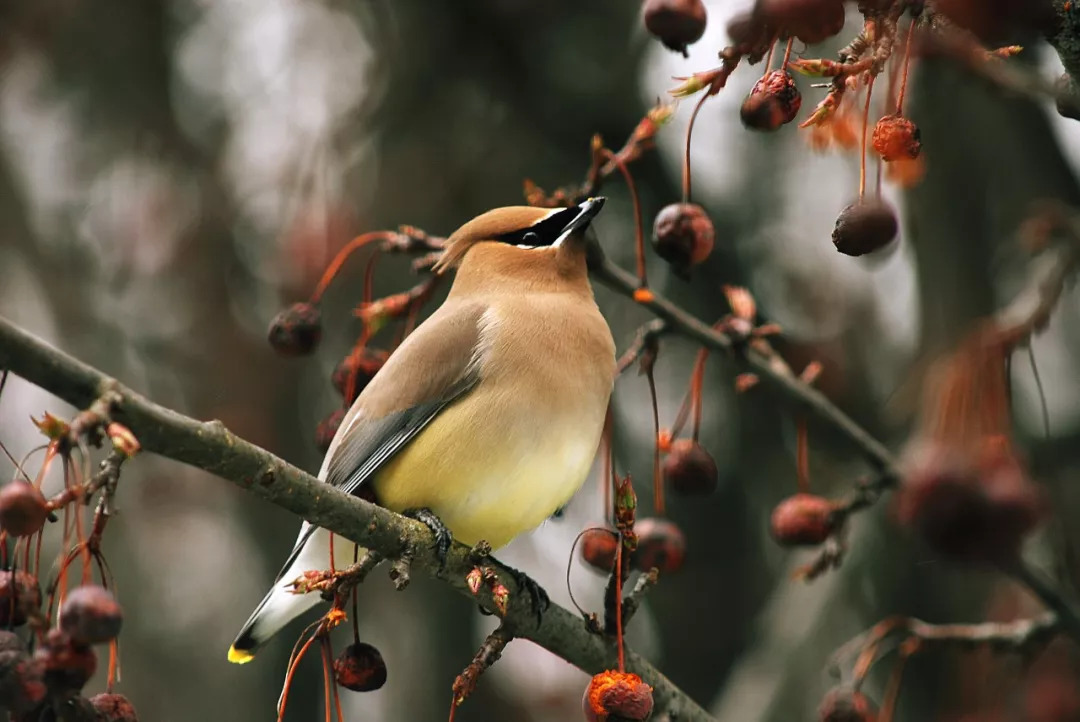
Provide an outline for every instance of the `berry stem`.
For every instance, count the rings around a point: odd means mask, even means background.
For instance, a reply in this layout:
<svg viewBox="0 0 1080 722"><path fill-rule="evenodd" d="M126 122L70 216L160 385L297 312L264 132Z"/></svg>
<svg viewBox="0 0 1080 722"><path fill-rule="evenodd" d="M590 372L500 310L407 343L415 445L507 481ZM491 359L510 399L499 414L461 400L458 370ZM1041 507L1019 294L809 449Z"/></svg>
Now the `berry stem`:
<svg viewBox="0 0 1080 722"><path fill-rule="evenodd" d="M703 390L705 363L708 357L708 350L702 349L699 353L697 358L695 364L691 386L691 393L693 413L692 438L696 443L699 439L703 405Z"/></svg>
<svg viewBox="0 0 1080 722"><path fill-rule="evenodd" d="M690 153L692 132L698 114L703 104L711 95L707 92L700 97L693 110L688 124L684 151L682 181L683 186L682 191L682 203L691 203L691 162Z"/></svg>
<svg viewBox="0 0 1080 722"><path fill-rule="evenodd" d="M894 665L888 681L878 722L892 722L895 716L903 675L907 662L911 655L902 644L898 658Z"/></svg>
<svg viewBox="0 0 1080 722"><path fill-rule="evenodd" d="M287 673L278 708L278 713L277 722L282 722L284 718L284 714L290 689L299 663L317 637L314 633L294 655L290 662Z"/></svg>
<svg viewBox="0 0 1080 722"><path fill-rule="evenodd" d="M909 25L908 31L905 44L905 51L901 81L896 103L896 115L902 115L908 77L913 37L916 24L914 18Z"/></svg>
<svg viewBox="0 0 1080 722"><path fill-rule="evenodd" d="M792 36L787 42L784 56L781 64L780 69L785 70L787 69L789 61L793 46L794 36Z"/></svg>
<svg viewBox="0 0 1080 722"><path fill-rule="evenodd" d="M391 231L372 231L361 235L354 238L339 251L326 269L310 298L310 303L317 304L328 287L352 253L372 242L379 241L387 241L393 239L397 234Z"/></svg>
<svg viewBox="0 0 1080 722"><path fill-rule="evenodd" d="M797 483L799 492L804 493L808 493L810 488L809 471L808 446L808 436L806 420L804 416L800 416L797 422L796 456L797 470Z"/></svg>
<svg viewBox="0 0 1080 722"><path fill-rule="evenodd" d="M774 37L769 49L765 62L765 68L762 78L769 73L771 66L777 41L776 37Z"/></svg>
<svg viewBox="0 0 1080 722"><path fill-rule="evenodd" d="M654 375L651 368L645 371L649 387L654 426L653 480L654 492L654 504L657 515L663 515L665 511L664 492L660 470L659 419L657 396Z"/></svg>
<svg viewBox="0 0 1080 722"><path fill-rule="evenodd" d="M333 575L336 569L335 561L334 548L334 534L331 532L329 536L329 560L330 570Z"/></svg>
<svg viewBox="0 0 1080 722"><path fill-rule="evenodd" d="M615 606L616 624L616 634L618 654L618 668L620 672L625 672L625 659L622 612L622 582L624 543L621 533L616 551L615 570L615 590L616 602Z"/></svg>
<svg viewBox="0 0 1080 722"><path fill-rule="evenodd" d="M609 161L616 164L623 176L630 194L633 208L635 228L635 245L637 272L640 288L647 288L644 230L639 196L631 173L622 158L608 150L604 150L604 154Z"/></svg>
<svg viewBox="0 0 1080 722"><path fill-rule="evenodd" d="M115 683L118 679L119 654L118 647L118 640L115 638L109 642L109 655L106 692L111 694Z"/></svg>
<svg viewBox="0 0 1080 722"><path fill-rule="evenodd" d="M324 692L325 722L332 722L332 715L331 672L333 660L330 648L330 643L328 635L320 634L320 642L324 682Z"/></svg>
<svg viewBox="0 0 1080 722"><path fill-rule="evenodd" d="M869 117L869 113L875 76L871 76L867 86L867 92L863 115L863 120L861 142L860 165L859 201L862 202L865 193L866 175L866 156L867 134Z"/></svg>

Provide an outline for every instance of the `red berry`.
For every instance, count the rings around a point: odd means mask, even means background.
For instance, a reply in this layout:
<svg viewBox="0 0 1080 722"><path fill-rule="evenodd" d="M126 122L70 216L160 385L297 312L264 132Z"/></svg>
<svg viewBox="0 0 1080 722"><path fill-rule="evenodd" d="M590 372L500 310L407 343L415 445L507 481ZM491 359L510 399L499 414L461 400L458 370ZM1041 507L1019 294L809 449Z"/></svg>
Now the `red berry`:
<svg viewBox="0 0 1080 722"><path fill-rule="evenodd" d="M748 12L744 12L732 17L727 26L727 34L736 47L751 47L768 32L768 28L758 15Z"/></svg>
<svg viewBox="0 0 1080 722"><path fill-rule="evenodd" d="M801 95L791 74L784 70L777 69L769 72L756 82L740 109L740 118L746 127L754 130L773 131L795 119L801 106Z"/></svg>
<svg viewBox="0 0 1080 722"><path fill-rule="evenodd" d="M75 641L81 644L95 644L109 642L117 637L122 626L123 616L120 605L109 591L98 585L83 585L73 590L66 596L60 611L60 627Z"/></svg>
<svg viewBox="0 0 1080 722"><path fill-rule="evenodd" d="M0 710L18 713L28 712L36 708L45 698L47 691L45 684L43 667L32 660L24 648L0 650Z"/></svg>
<svg viewBox="0 0 1080 722"><path fill-rule="evenodd" d="M920 131L916 125L908 118L896 115L889 115L881 118L876 124L873 131L872 141L875 151L886 161L891 161L903 159L913 159L919 156L921 151Z"/></svg>
<svg viewBox="0 0 1080 722"><path fill-rule="evenodd" d="M711 254L714 244L715 233L713 223L700 205L686 203L677 203L665 206L657 215L654 222L652 242L654 248L661 257L672 265L677 273L685 276L688 268L702 262Z"/></svg>
<svg viewBox="0 0 1080 722"><path fill-rule="evenodd" d="M670 452L663 462L662 471L664 480L672 490L682 494L707 494L713 492L718 484L718 472L716 463L712 456L697 442L689 439L679 439L672 444Z"/></svg>
<svg viewBox="0 0 1080 722"><path fill-rule="evenodd" d="M776 541L785 546L814 546L822 543L834 532L835 524L833 520L834 502L814 494L800 493L783 500L774 510L771 517L771 532Z"/></svg>
<svg viewBox="0 0 1080 722"><path fill-rule="evenodd" d="M583 696L582 705L586 720L590 722L639 722L649 719L653 706L652 688L643 682L639 675L611 670L599 673L592 678Z"/></svg>
<svg viewBox="0 0 1080 722"><path fill-rule="evenodd" d="M320 311L315 305L304 302L294 304L277 315L270 325L268 339L272 347L280 354L286 356L296 356L310 354L320 342L322 333Z"/></svg>
<svg viewBox="0 0 1080 722"><path fill-rule="evenodd" d="M41 530L48 516L47 500L33 484L16 480L4 485L0 490L0 530L8 532L11 536L22 537L31 535Z"/></svg>
<svg viewBox="0 0 1080 722"><path fill-rule="evenodd" d="M837 687L828 692L819 710L819 722L877 722L877 712L872 702L864 694L846 687Z"/></svg>
<svg viewBox="0 0 1080 722"><path fill-rule="evenodd" d="M896 237L898 230L898 223L895 213L889 205L879 200L865 200L848 206L838 216L832 235L833 242L839 252L851 256L861 256L879 250L888 244Z"/></svg>
<svg viewBox="0 0 1080 722"><path fill-rule="evenodd" d="M18 626L25 623L30 615L38 610L41 604L41 590L37 579L28 573L21 571L14 572L8 571L0 571L0 626L9 627Z"/></svg>
<svg viewBox="0 0 1080 722"><path fill-rule="evenodd" d="M756 11L766 24L779 30L782 37L795 37L804 43L811 44L819 43L837 34L844 28L845 14L843 0L760 0Z"/></svg>
<svg viewBox="0 0 1080 722"><path fill-rule="evenodd" d="M605 573L612 573L619 543L617 533L605 525L597 524L583 532L580 542L581 554L583 560L596 570Z"/></svg>
<svg viewBox="0 0 1080 722"><path fill-rule="evenodd" d="M353 691L362 692L377 690L385 684L387 677L387 669L381 654L374 646L364 643L354 643L345 648L334 662L335 680L342 686Z"/></svg>
<svg viewBox="0 0 1080 722"><path fill-rule="evenodd" d="M339 428L345 417L346 413L345 409L337 409L319 423L316 428L315 440L318 449L325 454L328 450Z"/></svg>
<svg viewBox="0 0 1080 722"><path fill-rule="evenodd" d="M331 378L333 386L343 398L346 405L351 405L358 395L384 364L388 355L384 352L365 349L359 354L351 354L347 356L335 367ZM350 395L349 390L350 381L353 383Z"/></svg>
<svg viewBox="0 0 1080 722"><path fill-rule="evenodd" d="M637 547L630 562L636 569L646 572L655 567L662 573L674 573L684 565L686 554L686 537L678 525L666 519L648 517L637 520L633 529L638 538Z"/></svg>
<svg viewBox="0 0 1080 722"><path fill-rule="evenodd" d="M686 47L700 39L705 31L707 18L706 9L702 0L646 0L643 6L643 18L646 29L669 49L686 54Z"/></svg>
<svg viewBox="0 0 1080 722"><path fill-rule="evenodd" d="M98 714L100 722L138 722L138 718L133 705L124 695L104 693L97 695L90 699L91 705Z"/></svg>
<svg viewBox="0 0 1080 722"><path fill-rule="evenodd" d="M68 692L81 690L97 669L97 659L92 647L73 641L70 636L60 629L52 629L47 634L44 641L35 652L34 660L43 666L47 686L55 690Z"/></svg>

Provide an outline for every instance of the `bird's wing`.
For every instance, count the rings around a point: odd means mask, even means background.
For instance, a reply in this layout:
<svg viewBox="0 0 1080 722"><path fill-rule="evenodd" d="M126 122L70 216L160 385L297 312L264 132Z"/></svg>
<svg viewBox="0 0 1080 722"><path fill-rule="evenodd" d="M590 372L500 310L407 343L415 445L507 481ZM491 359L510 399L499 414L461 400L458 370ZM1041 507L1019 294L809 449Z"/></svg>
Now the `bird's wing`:
<svg viewBox="0 0 1080 722"><path fill-rule="evenodd" d="M485 304L447 302L405 339L361 393L343 420L327 454L320 477L328 483L348 493L354 493L444 409L474 388L479 381L483 358L482 319L487 308ZM288 569L316 527L306 524L282 570L282 575Z"/></svg>

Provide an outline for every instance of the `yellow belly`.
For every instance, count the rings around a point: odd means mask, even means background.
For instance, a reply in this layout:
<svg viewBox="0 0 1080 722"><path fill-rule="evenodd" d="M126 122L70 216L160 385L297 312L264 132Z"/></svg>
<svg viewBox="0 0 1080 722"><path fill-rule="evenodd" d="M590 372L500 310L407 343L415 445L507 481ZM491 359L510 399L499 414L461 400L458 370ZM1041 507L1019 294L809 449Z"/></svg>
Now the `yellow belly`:
<svg viewBox="0 0 1080 722"><path fill-rule="evenodd" d="M528 400L503 401L480 388L442 413L372 479L379 504L397 512L420 507L431 508L458 540L470 545L484 539L497 550L516 536L537 527L570 499L587 478L599 443L606 407L584 408L577 406L557 415L531 416Z"/></svg>

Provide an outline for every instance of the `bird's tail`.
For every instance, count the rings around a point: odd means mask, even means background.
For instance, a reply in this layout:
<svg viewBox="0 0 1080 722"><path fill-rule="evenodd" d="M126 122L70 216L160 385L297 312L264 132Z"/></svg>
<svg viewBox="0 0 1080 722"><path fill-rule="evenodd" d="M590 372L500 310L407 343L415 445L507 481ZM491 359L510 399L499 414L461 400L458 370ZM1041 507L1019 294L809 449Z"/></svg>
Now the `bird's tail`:
<svg viewBox="0 0 1080 722"><path fill-rule="evenodd" d="M241 665L252 660L257 650L291 621L318 604L322 599L317 593L296 594L291 591L290 583L306 571L330 569L329 547L330 533L322 529L309 530L309 526L305 523L298 539L298 543L279 574L274 584L244 625L228 652L228 661ZM355 556L363 553L355 544L339 536L334 536L334 562L340 569L352 563Z"/></svg>

